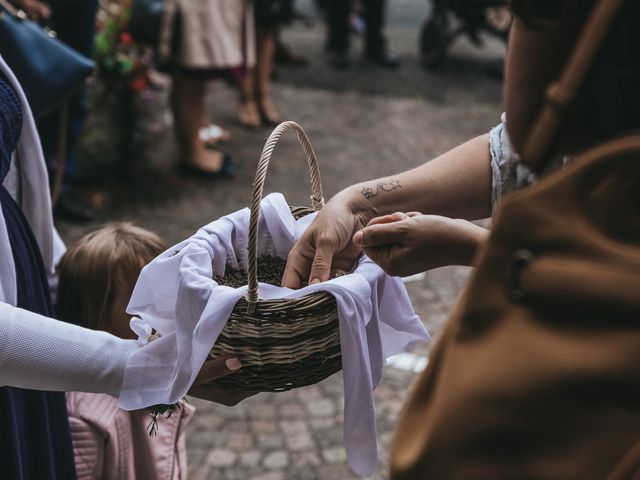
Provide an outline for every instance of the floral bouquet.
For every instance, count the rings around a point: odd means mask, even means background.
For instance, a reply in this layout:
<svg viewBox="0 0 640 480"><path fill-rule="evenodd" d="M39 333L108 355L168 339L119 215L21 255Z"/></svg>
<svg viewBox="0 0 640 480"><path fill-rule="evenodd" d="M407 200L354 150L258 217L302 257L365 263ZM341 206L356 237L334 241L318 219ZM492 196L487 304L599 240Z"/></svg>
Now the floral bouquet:
<svg viewBox="0 0 640 480"><path fill-rule="evenodd" d="M100 0L97 17L94 55L96 63L96 69L98 77L110 86L136 92L141 92L145 90L151 85L150 74L152 66L152 53L149 48L135 41L129 30L129 20L131 12L131 0Z"/></svg>

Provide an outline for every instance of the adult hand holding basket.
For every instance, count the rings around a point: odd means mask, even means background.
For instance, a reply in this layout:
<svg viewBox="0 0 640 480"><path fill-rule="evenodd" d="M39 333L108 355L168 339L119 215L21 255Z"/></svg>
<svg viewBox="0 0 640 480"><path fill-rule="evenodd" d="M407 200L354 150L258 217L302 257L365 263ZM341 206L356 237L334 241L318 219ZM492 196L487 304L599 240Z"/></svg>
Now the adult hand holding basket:
<svg viewBox="0 0 640 480"><path fill-rule="evenodd" d="M241 370L217 382L230 388L252 391L282 391L317 382L343 368L345 394L344 438L349 462L358 474L370 475L375 467L377 452L373 389L380 379L385 358L401 351L410 343L429 338L421 321L414 313L402 281L387 275L367 257L362 257L352 273L296 290L259 282L261 274L257 264L267 264L276 257L284 268L284 259L314 217L308 214L323 207L322 193L315 155L302 129L294 122L286 122L275 129L263 150L254 185L252 208L240 210L204 226L193 236L166 251L142 270L127 310L135 317L130 324L143 343L154 331L161 335L133 355L127 367L120 403L126 409L140 408L150 404L173 404L184 396L207 358L228 355L238 356L243 366ZM275 193L261 199L268 162L279 138L288 130L295 130L306 154L311 174L313 208L290 208L283 196ZM222 285L243 272L248 272L248 285Z"/></svg>

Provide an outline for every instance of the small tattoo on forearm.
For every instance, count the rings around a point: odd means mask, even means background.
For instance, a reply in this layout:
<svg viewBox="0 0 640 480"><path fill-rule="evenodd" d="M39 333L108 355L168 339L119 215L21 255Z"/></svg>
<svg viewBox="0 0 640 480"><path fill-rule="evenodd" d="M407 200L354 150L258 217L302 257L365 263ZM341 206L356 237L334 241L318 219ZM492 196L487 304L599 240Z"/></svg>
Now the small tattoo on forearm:
<svg viewBox="0 0 640 480"><path fill-rule="evenodd" d="M391 180L387 182L381 182L372 187L363 186L361 190L362 195L367 199L375 197L384 192L389 192L398 189L402 188L399 180Z"/></svg>

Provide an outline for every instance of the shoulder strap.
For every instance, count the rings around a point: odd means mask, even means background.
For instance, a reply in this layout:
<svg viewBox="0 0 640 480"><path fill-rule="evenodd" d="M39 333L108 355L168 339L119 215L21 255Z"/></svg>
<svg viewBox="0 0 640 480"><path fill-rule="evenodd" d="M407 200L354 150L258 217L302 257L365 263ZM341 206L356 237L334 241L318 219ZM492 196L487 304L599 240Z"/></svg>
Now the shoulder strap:
<svg viewBox="0 0 640 480"><path fill-rule="evenodd" d="M521 156L521 161L538 172L544 169L548 161L558 134L567 114L592 67L625 0L597 0L587 20L577 41L573 51L558 80L549 85L545 93L544 104L530 131L525 143Z"/></svg>

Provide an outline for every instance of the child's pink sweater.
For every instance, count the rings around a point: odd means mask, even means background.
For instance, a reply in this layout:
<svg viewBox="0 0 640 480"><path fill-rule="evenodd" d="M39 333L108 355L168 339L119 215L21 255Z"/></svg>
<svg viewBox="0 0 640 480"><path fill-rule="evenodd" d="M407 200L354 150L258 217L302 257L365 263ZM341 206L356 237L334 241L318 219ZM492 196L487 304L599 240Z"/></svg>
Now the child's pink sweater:
<svg viewBox="0 0 640 480"><path fill-rule="evenodd" d="M185 438L185 427L195 408L182 401L182 408L175 411L170 418L158 417L158 435L150 437L147 428L152 417L142 411L126 411L119 408L115 398L105 394L70 392L67 396L67 405L74 450L75 462L78 480L134 480L138 479L153 480L183 480L187 478L187 462Z"/></svg>

